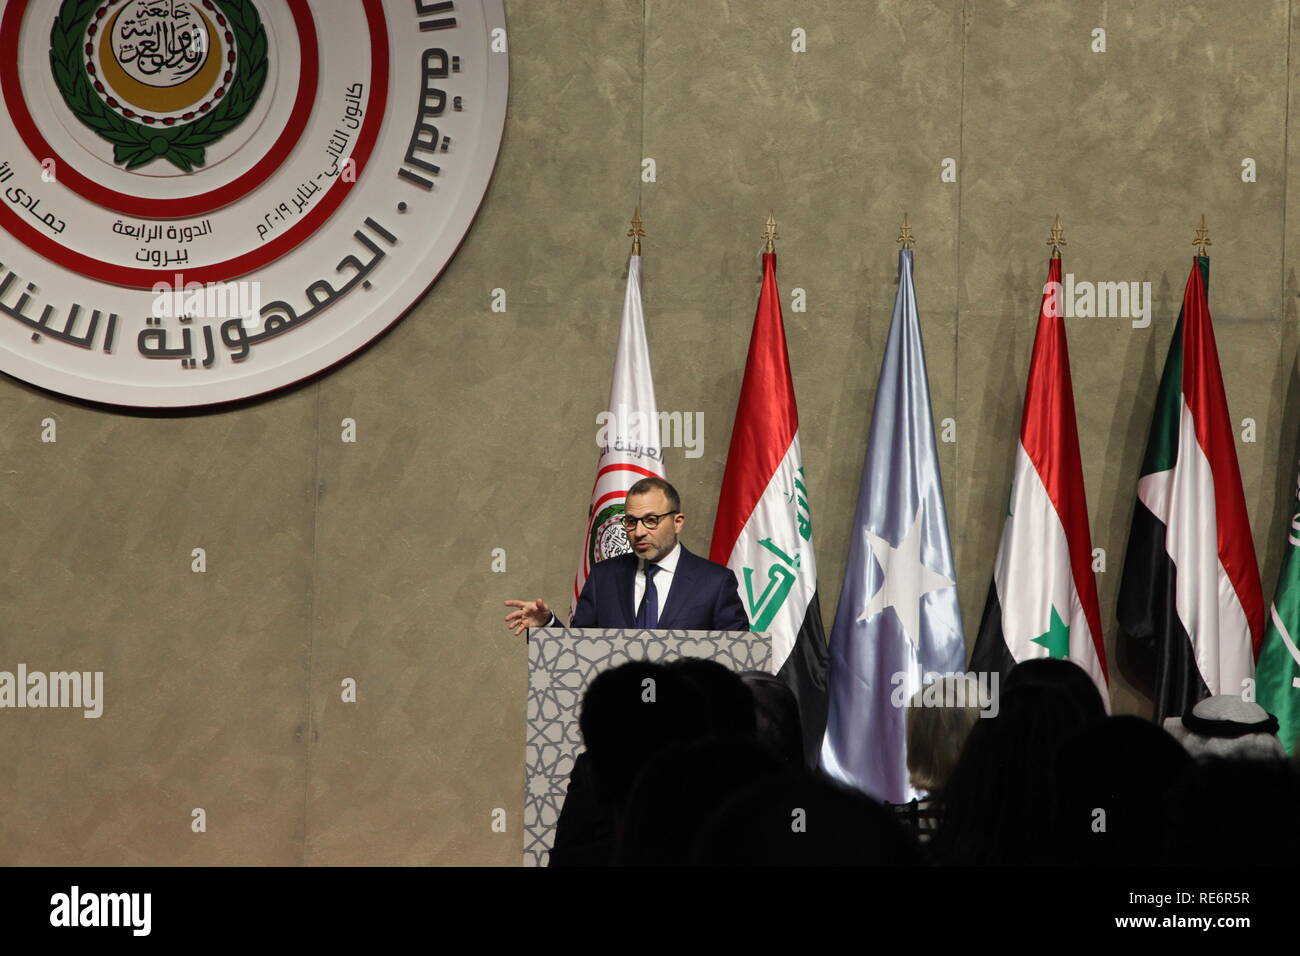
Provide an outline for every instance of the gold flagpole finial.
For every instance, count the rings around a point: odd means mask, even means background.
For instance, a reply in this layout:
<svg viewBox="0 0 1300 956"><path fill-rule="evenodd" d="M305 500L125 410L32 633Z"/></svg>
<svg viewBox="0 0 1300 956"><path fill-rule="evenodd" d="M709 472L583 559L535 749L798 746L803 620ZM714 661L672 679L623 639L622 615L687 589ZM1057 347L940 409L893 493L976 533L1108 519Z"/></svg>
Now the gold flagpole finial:
<svg viewBox="0 0 1300 956"><path fill-rule="evenodd" d="M901 244L903 249L914 249L915 238L912 233L908 216L905 212L903 218L900 228L900 233L896 242Z"/></svg>
<svg viewBox="0 0 1300 956"><path fill-rule="evenodd" d="M773 215L769 214L762 237L766 242L765 253L773 253L775 249L774 243L776 239L780 238L777 229L777 225Z"/></svg>
<svg viewBox="0 0 1300 956"><path fill-rule="evenodd" d="M1068 243L1064 238L1059 213L1056 216L1047 244L1053 247L1051 258L1056 259L1061 258L1060 247Z"/></svg>
<svg viewBox="0 0 1300 956"><path fill-rule="evenodd" d="M1192 244L1199 247L1198 256L1207 256L1206 246L1212 245L1204 214L1202 214L1199 226L1197 227Z"/></svg>
<svg viewBox="0 0 1300 956"><path fill-rule="evenodd" d="M632 250L631 254L637 256L641 256L640 238L645 236L646 234L642 227L643 222L639 214L639 205L635 211L627 235L633 238Z"/></svg>

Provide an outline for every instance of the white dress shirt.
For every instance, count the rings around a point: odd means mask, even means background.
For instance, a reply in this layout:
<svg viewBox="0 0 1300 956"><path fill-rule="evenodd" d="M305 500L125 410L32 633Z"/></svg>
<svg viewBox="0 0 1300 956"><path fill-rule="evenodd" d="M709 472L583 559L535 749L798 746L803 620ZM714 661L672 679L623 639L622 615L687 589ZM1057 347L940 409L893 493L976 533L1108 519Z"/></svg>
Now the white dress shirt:
<svg viewBox="0 0 1300 956"><path fill-rule="evenodd" d="M661 616L672 584L680 554L681 546L679 541L670 552L657 563L658 570L654 577L654 584L657 596L658 612ZM639 560L635 577L633 611L640 608L642 598L646 590L645 560Z"/></svg>

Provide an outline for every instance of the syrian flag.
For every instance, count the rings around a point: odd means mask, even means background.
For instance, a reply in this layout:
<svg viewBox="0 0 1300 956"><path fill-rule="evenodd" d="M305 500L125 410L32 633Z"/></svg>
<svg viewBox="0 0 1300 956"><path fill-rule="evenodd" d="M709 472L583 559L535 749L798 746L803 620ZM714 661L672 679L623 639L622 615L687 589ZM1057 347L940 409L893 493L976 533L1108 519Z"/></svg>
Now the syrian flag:
<svg viewBox="0 0 1300 956"><path fill-rule="evenodd" d="M900 251L898 292L876 392L844 580L831 636L829 712L820 765L830 776L882 800L902 804L920 795L911 785L906 753L906 705L930 674L960 673L966 655L935 437L927 372L912 275L913 250Z"/></svg>
<svg viewBox="0 0 1300 956"><path fill-rule="evenodd" d="M1160 384L1139 484L1118 602L1118 617L1122 635L1136 659L1150 663L1155 720L1181 715L1198 700L1218 693L1240 694L1253 674L1265 618L1261 587L1206 292L1210 260L1202 255L1194 262Z"/></svg>
<svg viewBox="0 0 1300 956"><path fill-rule="evenodd" d="M806 762L814 767L825 726L827 652L818 599L810 506L798 435L798 417L775 274L776 254L763 253L763 278L714 526L710 559L728 566L736 576L753 632L769 633L772 640L772 670L790 685L799 703Z"/></svg>
<svg viewBox="0 0 1300 956"><path fill-rule="evenodd" d="M1284 516L1286 532L1286 551L1271 605L1258 661L1256 680L1256 700L1265 711L1276 716L1279 722L1278 736L1290 756L1297 756L1300 733L1300 475Z"/></svg>
<svg viewBox="0 0 1300 956"><path fill-rule="evenodd" d="M666 479L656 403L646 337L640 285L641 256L633 254L629 259L628 277L609 400L608 410L597 416L597 442L600 454L572 597L570 617L576 608L578 597L594 563L632 550L620 522L627 490L642 477L655 476Z"/></svg>
<svg viewBox="0 0 1300 956"><path fill-rule="evenodd" d="M971 661L972 671L1007 673L1015 663L1033 658L1069 658L1090 674L1109 713L1108 680L1099 611L1062 302L1061 260L1051 259L1031 359L1009 503L993 576Z"/></svg>

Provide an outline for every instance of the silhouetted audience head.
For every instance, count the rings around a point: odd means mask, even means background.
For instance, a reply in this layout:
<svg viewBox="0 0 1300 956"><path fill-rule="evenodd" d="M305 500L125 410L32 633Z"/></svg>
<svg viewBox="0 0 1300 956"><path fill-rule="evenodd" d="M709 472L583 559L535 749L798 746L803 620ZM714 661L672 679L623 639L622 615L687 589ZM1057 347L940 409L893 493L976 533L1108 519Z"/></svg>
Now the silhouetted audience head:
<svg viewBox="0 0 1300 956"><path fill-rule="evenodd" d="M921 863L921 855L915 841L884 807L859 792L836 785L821 774L805 772L762 780L731 798L702 829L693 856L697 864L732 866L775 865L866 865L907 866Z"/></svg>
<svg viewBox="0 0 1300 956"><path fill-rule="evenodd" d="M731 795L763 778L778 776L788 770L775 755L751 740L732 738L707 738L673 746L654 756L642 771L632 789L618 831L614 863L625 865L689 865L692 847L703 826Z"/></svg>
<svg viewBox="0 0 1300 956"><path fill-rule="evenodd" d="M599 674L588 687L578 721L591 763L592 778L598 800L617 814L623 805L637 775L653 756L673 744L708 737L752 741L755 727L754 704L749 690L736 674L714 661L684 657L665 664L634 660Z"/></svg>
<svg viewBox="0 0 1300 956"><path fill-rule="evenodd" d="M1183 866L1293 866L1300 857L1300 819L1294 810L1300 805L1300 774L1295 763L1280 759L1206 757L1189 764L1165 798L1165 863Z"/></svg>
<svg viewBox="0 0 1300 956"><path fill-rule="evenodd" d="M1191 756L1236 757L1270 759L1286 757L1285 749L1277 736L1279 726L1277 718L1267 713L1259 704L1243 700L1240 695L1215 695L1202 700L1181 717L1167 718L1164 723L1165 729L1184 746Z"/></svg>
<svg viewBox="0 0 1300 956"><path fill-rule="evenodd" d="M754 737L756 724L753 698L747 686L736 673L715 661L689 657L671 660L666 666L695 689L702 696L706 710L706 721L694 730L693 736L733 737L748 740Z"/></svg>
<svg viewBox="0 0 1300 956"><path fill-rule="evenodd" d="M746 671L739 676L752 693L756 723L756 740L792 768L802 768L804 764L802 729L797 700L792 689L784 680L774 675L758 671Z"/></svg>
<svg viewBox="0 0 1300 956"><path fill-rule="evenodd" d="M1080 714L1088 721L1100 721L1106 717L1106 708L1096 684L1088 674L1077 664L1069 660L1046 657L1027 660L1014 665L1002 682L1001 693L1006 694L1021 686L1051 687L1067 695L1075 704Z"/></svg>
<svg viewBox="0 0 1300 956"><path fill-rule="evenodd" d="M1055 760L1055 846L1056 862L1095 865L1148 865L1159 859L1163 841L1165 795L1192 759L1164 730L1137 716L1115 716L1091 725L1062 742Z"/></svg>
<svg viewBox="0 0 1300 956"><path fill-rule="evenodd" d="M650 758L674 742L690 739L709 721L709 709L699 690L677 671L660 664L644 661L632 661L600 673L589 685L583 700L579 724L591 764L593 784L599 802L616 813L622 806L638 772Z"/></svg>
<svg viewBox="0 0 1300 956"><path fill-rule="evenodd" d="M911 700L906 715L906 738L907 764L912 786L919 790L933 793L941 791L955 768L967 738L980 718L978 686L972 674L939 677L918 690ZM936 698L942 702L943 706L932 706Z"/></svg>
<svg viewBox="0 0 1300 956"><path fill-rule="evenodd" d="M1013 684L1009 678L1000 695L998 716L977 721L945 790L943 817L930 847L937 862L961 865L1048 863L1053 853L1050 844L1053 793L1052 762L1057 747L1067 737L1100 720L1101 702L1095 689L1090 691L1097 704L1057 680L1022 680Z"/></svg>

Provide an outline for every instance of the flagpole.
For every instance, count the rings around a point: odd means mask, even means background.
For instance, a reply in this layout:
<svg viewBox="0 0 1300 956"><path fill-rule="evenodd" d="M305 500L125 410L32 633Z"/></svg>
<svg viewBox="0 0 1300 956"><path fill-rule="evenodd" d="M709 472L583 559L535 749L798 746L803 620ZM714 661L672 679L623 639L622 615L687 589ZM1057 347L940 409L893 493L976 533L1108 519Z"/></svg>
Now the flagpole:
<svg viewBox="0 0 1300 956"><path fill-rule="evenodd" d="M775 247L774 243L776 239L780 238L777 229L777 225L775 220L773 214L769 213L762 236L766 243L764 253L775 253Z"/></svg>

